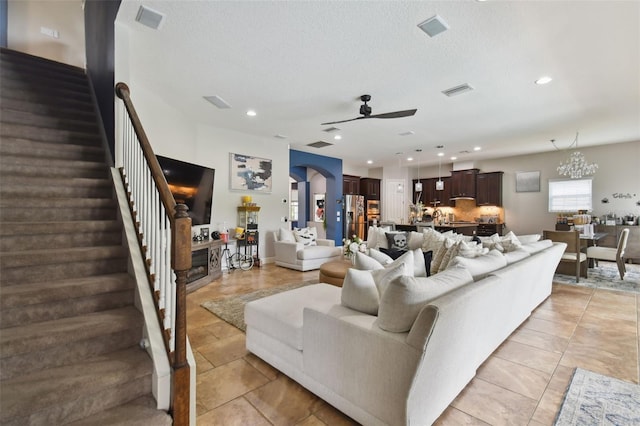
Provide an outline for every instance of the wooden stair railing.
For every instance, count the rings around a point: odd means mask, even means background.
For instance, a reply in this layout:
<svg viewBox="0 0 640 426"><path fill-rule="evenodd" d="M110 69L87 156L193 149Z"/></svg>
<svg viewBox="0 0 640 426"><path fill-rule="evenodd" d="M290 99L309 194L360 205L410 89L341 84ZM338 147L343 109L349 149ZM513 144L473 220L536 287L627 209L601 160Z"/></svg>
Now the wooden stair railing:
<svg viewBox="0 0 640 426"><path fill-rule="evenodd" d="M183 204L177 204L171 192L131 100L129 87L120 81L115 88L116 95L123 101L128 120L123 116L122 153L118 166L128 193L133 217L136 223L141 252L145 258L145 264L165 341L165 345L173 370L172 383L171 412L175 426L189 425L190 375L186 347L186 291L187 273L191 267L191 220L187 213L188 207Z"/></svg>

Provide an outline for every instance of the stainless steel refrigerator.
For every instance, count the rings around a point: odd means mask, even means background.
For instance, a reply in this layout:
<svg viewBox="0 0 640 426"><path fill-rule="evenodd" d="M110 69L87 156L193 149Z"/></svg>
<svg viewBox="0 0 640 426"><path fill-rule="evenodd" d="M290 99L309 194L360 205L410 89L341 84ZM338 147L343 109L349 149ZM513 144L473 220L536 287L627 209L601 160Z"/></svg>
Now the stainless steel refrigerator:
<svg viewBox="0 0 640 426"><path fill-rule="evenodd" d="M365 236L366 221L365 212L365 203L364 196L358 195L345 195L344 212L344 238L352 238L354 234L364 240Z"/></svg>

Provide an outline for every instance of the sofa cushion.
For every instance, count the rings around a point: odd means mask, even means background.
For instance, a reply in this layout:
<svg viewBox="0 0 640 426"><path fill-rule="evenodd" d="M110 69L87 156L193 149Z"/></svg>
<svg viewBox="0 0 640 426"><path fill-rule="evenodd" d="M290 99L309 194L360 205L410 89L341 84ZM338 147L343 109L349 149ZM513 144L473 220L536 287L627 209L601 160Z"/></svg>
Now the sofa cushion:
<svg viewBox="0 0 640 426"><path fill-rule="evenodd" d="M294 236L293 231L290 230L285 228L280 228L279 231L278 237L278 241L285 242L296 242L296 240Z"/></svg>
<svg viewBox="0 0 640 426"><path fill-rule="evenodd" d="M245 305L245 322L248 327L252 327L297 350L303 350L303 335L302 331L303 321L303 311L306 306L322 312L328 312L332 306L339 305L341 297L341 288L327 284L315 284L286 291L250 302Z"/></svg>
<svg viewBox="0 0 640 426"><path fill-rule="evenodd" d="M425 235L422 232L410 231L408 235L408 249L410 250L414 250L422 247L424 240L423 236Z"/></svg>
<svg viewBox="0 0 640 426"><path fill-rule="evenodd" d="M406 332L410 330L421 309L429 302L459 287L473 282L473 278L469 272L461 268L452 268L439 274L428 277L420 277L402 276L393 280L381 296L377 324L381 329L392 332Z"/></svg>
<svg viewBox="0 0 640 426"><path fill-rule="evenodd" d="M296 242L303 243L304 246L313 246L317 245L317 229L314 227L306 227L304 228L297 228L293 230L293 234Z"/></svg>
<svg viewBox="0 0 640 426"><path fill-rule="evenodd" d="M523 244L522 249L527 251L531 254L534 254L543 250L553 245L553 242L550 240L542 240L527 244Z"/></svg>
<svg viewBox="0 0 640 426"><path fill-rule="evenodd" d="M520 248L519 249L504 253L504 256L507 262L507 264L511 264L519 261L531 255L527 250Z"/></svg>
<svg viewBox="0 0 640 426"><path fill-rule="evenodd" d="M298 250L296 254L298 260L306 260L326 258L337 256L341 254L340 247L322 246L308 246L301 250Z"/></svg>
<svg viewBox="0 0 640 426"><path fill-rule="evenodd" d="M452 267L461 267L468 270L473 277L474 282L484 278L492 272L506 266L507 265L507 261L502 253L497 250L492 250L485 255L473 258L466 258L459 256L456 257L452 263Z"/></svg>
<svg viewBox="0 0 640 426"><path fill-rule="evenodd" d="M397 259L399 257L408 251L406 250L389 249L381 248L379 251L385 254L391 258L393 260Z"/></svg>
<svg viewBox="0 0 640 426"><path fill-rule="evenodd" d="M363 313L374 315L378 315L378 310L380 295L387 287L392 280L402 275L407 274L407 263L400 263L391 268L384 268L373 271L364 271L350 268L345 276L342 288L341 301L342 305Z"/></svg>

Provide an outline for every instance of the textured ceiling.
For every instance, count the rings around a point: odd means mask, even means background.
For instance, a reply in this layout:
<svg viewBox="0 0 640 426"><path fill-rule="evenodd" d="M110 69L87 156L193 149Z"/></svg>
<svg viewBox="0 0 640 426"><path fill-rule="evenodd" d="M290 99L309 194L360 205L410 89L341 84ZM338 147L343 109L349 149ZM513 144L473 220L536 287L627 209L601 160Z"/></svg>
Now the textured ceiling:
<svg viewBox="0 0 640 426"><path fill-rule="evenodd" d="M461 162L554 150L550 138L561 148L569 146L578 130L580 147L640 140L640 2L636 1L374 1L123 1L117 22L129 28L131 55L137 55L135 75L144 77L145 85L200 122L264 137L274 144L289 144L291 148L339 158L354 167L377 167L399 163L396 152L403 152L403 158L421 148L420 164L437 164L436 145L444 145L445 158L456 155ZM335 142L319 123L358 117L361 94L370 94L373 114L415 108L419 109L413 117L386 120L370 119L338 124L343 139ZM167 15L160 30L153 30L133 21L141 3ZM416 25L436 14L442 17L451 29L430 39ZM476 90L449 98L440 92L463 83L468 83ZM202 99L206 95L219 95L233 107L221 110ZM319 149L305 146L320 139L335 145ZM554 80L545 86L534 85L534 81L545 74ZM256 109L257 117L246 117L247 109ZM413 130L411 137L399 135Z"/></svg>

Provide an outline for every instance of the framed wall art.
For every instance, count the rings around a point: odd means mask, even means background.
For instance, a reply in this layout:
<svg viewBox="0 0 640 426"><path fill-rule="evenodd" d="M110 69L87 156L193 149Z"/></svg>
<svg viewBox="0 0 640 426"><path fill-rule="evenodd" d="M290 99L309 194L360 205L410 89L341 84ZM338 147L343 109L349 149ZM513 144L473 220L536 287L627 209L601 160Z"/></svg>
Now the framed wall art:
<svg viewBox="0 0 640 426"><path fill-rule="evenodd" d="M272 160L240 154L230 153L230 189L241 191L257 191L265 193L272 193Z"/></svg>
<svg viewBox="0 0 640 426"><path fill-rule="evenodd" d="M516 172L516 192L540 192L540 171L531 171L529 172Z"/></svg>

